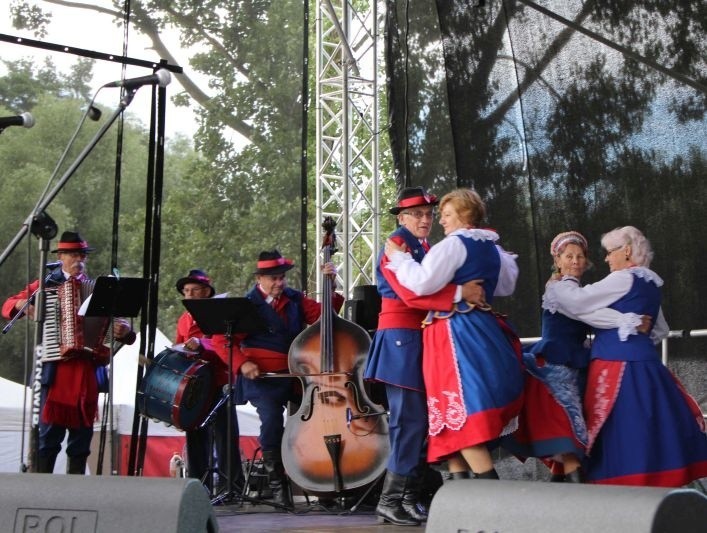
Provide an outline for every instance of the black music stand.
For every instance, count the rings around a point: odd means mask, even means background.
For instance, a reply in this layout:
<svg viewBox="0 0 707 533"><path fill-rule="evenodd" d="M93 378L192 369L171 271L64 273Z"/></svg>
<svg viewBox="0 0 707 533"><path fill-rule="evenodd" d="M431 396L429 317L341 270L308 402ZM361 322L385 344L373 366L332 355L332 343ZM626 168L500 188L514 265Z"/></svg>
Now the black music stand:
<svg viewBox="0 0 707 533"><path fill-rule="evenodd" d="M101 276L96 279L95 285L86 309L84 315L88 331L93 331L97 334L100 328L91 327L91 321L95 324L102 324L104 319L108 317L111 321L115 317L133 318L137 317L145 300L148 287L148 278L121 278L110 276ZM113 415L112 408L113 396L112 392L113 384L113 364L114 346L112 328L110 326L110 375L108 380L109 386L109 399L111 430L111 436L113 432ZM105 441L105 424L102 424L101 431L99 457L97 473L101 475ZM111 437L111 461L115 458L114 439ZM114 470L111 462L111 472Z"/></svg>
<svg viewBox="0 0 707 533"><path fill-rule="evenodd" d="M227 418L228 422L227 435L227 461L226 470L227 486L224 493L213 499L211 503L216 504L233 499L234 495L231 476L232 468L231 460L233 409L233 354L232 335L239 333L254 333L268 330L267 325L257 311L257 308L250 299L243 297L238 298L220 298L186 299L181 301L194 318L204 335L222 334L226 335L226 345L228 349L228 377ZM213 455L213 448L208 452Z"/></svg>
<svg viewBox="0 0 707 533"><path fill-rule="evenodd" d="M96 281L85 315L87 317L121 317L132 318L138 316L147 292L148 282L147 278L132 278L105 276L99 276Z"/></svg>

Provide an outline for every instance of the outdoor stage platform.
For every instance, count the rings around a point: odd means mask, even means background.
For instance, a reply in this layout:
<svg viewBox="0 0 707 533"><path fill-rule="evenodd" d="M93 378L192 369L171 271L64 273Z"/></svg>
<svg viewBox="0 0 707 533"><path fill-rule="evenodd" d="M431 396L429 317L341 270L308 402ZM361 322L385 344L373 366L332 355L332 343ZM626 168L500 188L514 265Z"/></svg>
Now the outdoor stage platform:
<svg viewBox="0 0 707 533"><path fill-rule="evenodd" d="M431 526L397 526L387 523L379 525L375 512L375 496L360 501L353 496L344 502L321 504L314 497L308 501L302 496L295 496L295 510L289 513L263 501L234 501L212 507L220 532L271 533L279 532L352 533L467 531L508 531L558 533L576 532L631 533L703 533L707 517L707 478L693 482L687 490L551 483L545 467L539 461L530 460L523 464L513 458L496 456L496 466L502 481L472 480L444 482L430 508L434 520ZM575 527L566 530L567 524L573 522ZM549 504L553 511L546 510Z"/></svg>
<svg viewBox="0 0 707 533"><path fill-rule="evenodd" d="M345 533L376 533L390 532L407 533L424 531L423 527L415 526L405 527L388 524L378 524L372 507L363 506L355 511L344 510L321 506L314 502L309 504L297 500L294 512L284 512L264 504L238 503L214 506L214 512L221 533L265 533L288 532L328 533L338 531Z"/></svg>

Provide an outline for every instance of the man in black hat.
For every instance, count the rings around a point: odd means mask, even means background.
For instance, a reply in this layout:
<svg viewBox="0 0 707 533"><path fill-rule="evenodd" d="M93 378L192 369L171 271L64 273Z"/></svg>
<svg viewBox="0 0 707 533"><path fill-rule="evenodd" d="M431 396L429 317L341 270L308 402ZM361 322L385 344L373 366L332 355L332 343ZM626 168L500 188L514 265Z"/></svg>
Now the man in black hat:
<svg viewBox="0 0 707 533"><path fill-rule="evenodd" d="M228 464L228 423L227 402L224 402L216 414L213 423L213 441L218 462L219 482L218 492L225 489L227 484L226 480L231 478L232 490L239 494L243 487L244 477L241 465L240 449L238 445L239 431L237 415L234 407L231 419L231 435L233 439L231 449L231 476L227 476L225 470ZM212 478L209 471L209 454L214 452L210 449L209 428L197 428L185 431L186 437L188 475L193 478L200 479L210 491L212 487ZM211 298L216 294L210 278L202 269L191 269L187 275L176 282L176 289L186 299L194 299ZM183 344L187 350L199 350L202 339L206 337L191 314L186 310L178 319L175 340L175 345ZM214 375L213 384L215 393L213 404L221 400L224 385L228 384L228 367L221 358L208 351L199 355L211 363ZM202 394L208 394L205 389ZM214 407L210 405L209 412Z"/></svg>
<svg viewBox="0 0 707 533"><path fill-rule="evenodd" d="M256 379L266 373L288 373L288 353L293 340L308 325L318 321L322 304L287 286L286 273L294 267L293 261L282 256L277 249L259 253L255 272L256 284L245 296L255 304L258 313L268 325L268 330L262 333L233 335L233 369L238 378L236 384L237 403L250 402L257 410L261 423L259 439L265 468L268 474L274 502L289 508L293 506L290 492L281 457L281 443L284 431L284 413L289 401L299 402L299 397L296 391L297 380L287 378L269 379ZM224 360L228 360L229 352L224 335L214 335L211 340L203 340L203 349L215 349ZM344 297L332 290L332 306L337 313L344 303ZM333 263L326 263L321 271L324 275L332 277L337 273Z"/></svg>
<svg viewBox="0 0 707 533"><path fill-rule="evenodd" d="M382 519L397 525L416 525L426 520L427 512L420 495L425 475L428 471L425 459L425 443L427 436L427 409L422 372L422 339L421 324L428 310L451 311L454 302L462 299L480 304L484 298L483 290L477 283L469 282L463 286L449 285L433 296L418 296L399 284L393 272L384 266L389 261L381 250L377 267L377 287L382 300L377 330L370 348L365 376L367 380L381 382L385 387L389 410L389 436L391 448L383 490L375 513ZM399 226L389 237L399 244L404 245L416 261L421 262L430 245L427 241L435 217L434 208L438 203L437 197L426 192L423 187L410 187L400 192L396 206L390 209L391 214L396 215Z"/></svg>
<svg viewBox="0 0 707 533"><path fill-rule="evenodd" d="M93 434L93 425L97 415L99 386L96 369L109 362L84 356L41 363L41 383L39 433L37 456L37 464L31 466L34 472L53 473L55 462L67 431L69 435L66 449L68 474L84 474ZM65 231L61 236L55 252L61 264L52 270L46 281L46 288L57 287L70 278L83 282L90 281L85 271L88 254L94 250L77 232ZM25 289L7 299L2 306L2 317L10 319L23 309L25 314L34 317L34 307L31 298L39 286L39 280L35 280ZM119 343L132 344L135 340L135 334L126 320L117 318L113 322L113 339Z"/></svg>

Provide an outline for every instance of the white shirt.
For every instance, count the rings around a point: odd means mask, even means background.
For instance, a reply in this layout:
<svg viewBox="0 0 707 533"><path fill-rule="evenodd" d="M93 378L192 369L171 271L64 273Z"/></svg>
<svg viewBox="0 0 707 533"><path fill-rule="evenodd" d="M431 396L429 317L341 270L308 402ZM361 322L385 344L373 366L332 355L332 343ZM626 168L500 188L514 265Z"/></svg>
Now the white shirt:
<svg viewBox="0 0 707 533"><path fill-rule="evenodd" d="M464 263L467 257L467 249L462 240L454 237L460 235L479 240L487 240L498 241L498 236L494 231L483 229L459 229L451 233L428 251L421 263L417 263L408 252L394 252L386 268L395 272L399 282L417 295L427 295L436 293L449 283L453 278L456 272ZM498 281L494 295L499 296L506 296L513 293L518 276L517 255L505 251L500 245L496 245L501 259L501 266ZM456 291L460 294L460 286Z"/></svg>
<svg viewBox="0 0 707 533"><path fill-rule="evenodd" d="M636 334L636 326L640 324L640 315L633 313L624 313L618 324L612 322L612 318L608 315L596 312L606 308L621 298L629 292L634 282L634 275L653 281L659 287L663 285L662 279L654 272L644 267L633 267L612 272L598 282L580 287L575 281L568 279L547 285L542 306L552 312L559 311L571 318L575 318L595 327L605 329L618 327L621 340L625 340L629 334ZM670 332L662 312L662 307L657 317L653 317L654 325L650 335L653 342L658 342Z"/></svg>

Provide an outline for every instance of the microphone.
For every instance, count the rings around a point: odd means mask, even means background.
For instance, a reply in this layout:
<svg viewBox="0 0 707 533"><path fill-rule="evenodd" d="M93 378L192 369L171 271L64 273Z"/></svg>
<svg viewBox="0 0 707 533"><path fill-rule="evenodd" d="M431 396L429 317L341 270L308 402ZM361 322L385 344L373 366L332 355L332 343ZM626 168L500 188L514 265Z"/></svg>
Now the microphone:
<svg viewBox="0 0 707 533"><path fill-rule="evenodd" d="M54 269L62 265L62 261L54 261L56 262L51 262L46 264L45 267L48 269Z"/></svg>
<svg viewBox="0 0 707 533"><path fill-rule="evenodd" d="M151 75L128 79L123 80L119 80L105 84L104 87L123 87L127 89L136 89L144 85L153 84L157 84L161 87L164 87L171 82L171 77L170 72L164 69L160 69Z"/></svg>
<svg viewBox="0 0 707 533"><path fill-rule="evenodd" d="M29 112L25 112L20 115L16 116L8 117L4 117L0 118L0 129L4 129L6 127L14 125L22 126L26 128L30 128L34 126L35 122L34 118Z"/></svg>

